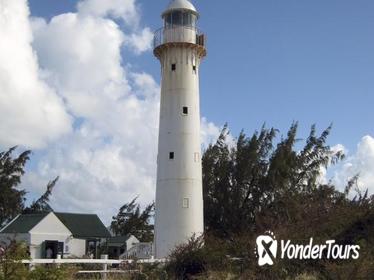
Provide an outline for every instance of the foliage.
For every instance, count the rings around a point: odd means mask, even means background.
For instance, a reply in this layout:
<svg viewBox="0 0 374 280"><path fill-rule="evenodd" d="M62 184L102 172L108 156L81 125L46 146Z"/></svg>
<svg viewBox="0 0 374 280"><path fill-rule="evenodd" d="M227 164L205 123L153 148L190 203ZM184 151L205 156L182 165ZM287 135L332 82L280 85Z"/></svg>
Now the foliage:
<svg viewBox="0 0 374 280"><path fill-rule="evenodd" d="M154 203L150 204L142 211L140 205L136 202L137 198L134 198L131 202L127 203L120 208L119 212L116 216L112 218L111 228L115 235L119 236L123 236L131 234L138 238L142 242L148 242L153 241L153 225L150 224L150 220L153 216L154 210Z"/></svg>
<svg viewBox="0 0 374 280"><path fill-rule="evenodd" d="M345 156L340 152L332 152L326 141L332 127L329 127L318 136L314 125L303 146L297 136L297 123L293 123L285 137L279 138L277 129L268 129L264 127L249 138L242 131L233 145L227 143L228 127L224 127L216 143L208 147L204 154L202 163L203 168L204 214L206 235L200 238L194 237L187 243L176 248L172 253L165 267L159 265L144 267L141 273L128 277L146 279L252 279L256 280L275 279L332 279L371 279L374 272L374 196L369 197L368 192L360 190L357 186L358 175L348 182L345 191L340 191L330 182L321 182L320 177L321 171L340 161ZM339 244L360 244L360 260L341 260L337 261L324 259L311 261L278 259L273 266L260 268L257 264L257 258L254 252L256 237L268 230L275 232L277 239L288 239L307 244L311 236L317 245L333 238ZM118 235L132 234L142 241L152 241L153 235L150 220L153 215L154 205L150 204L142 212L136 198L124 205L113 219L111 226L114 233ZM54 184L47 191L39 205L48 205L48 199ZM8 161L13 161L10 150L9 155L1 154L1 166L4 166L4 158L8 157ZM10 271L5 266L10 264L1 262L2 271ZM21 274L16 279L24 279L21 268L16 272ZM23 173L24 162L19 171L18 180ZM5 178L0 168L0 183ZM12 186L16 186L20 182L15 180ZM33 209L38 211L42 208L37 207ZM10 265L20 265L18 262Z"/></svg>
<svg viewBox="0 0 374 280"><path fill-rule="evenodd" d="M141 271L145 274L147 275L149 280L167 280L169 279L167 271L165 269L164 264L154 263L156 264L143 264Z"/></svg>
<svg viewBox="0 0 374 280"><path fill-rule="evenodd" d="M185 257L191 263L195 262L203 264L206 279L213 275L239 276L245 279L306 279L310 278L327 279L352 279L358 275L363 279L369 279L373 275L374 250L374 197L369 197L367 191L361 192L357 187L357 175L349 181L345 191L338 191L331 182L322 183L320 179L321 171L345 158L341 152L333 152L326 143L331 126L318 135L313 125L304 145L300 147L300 141L297 137L297 123L293 123L285 136L276 144L278 130L263 127L250 138L242 132L232 147L226 140L229 133L226 125L216 143L208 147L203 158L204 216L206 229L205 244L202 248L190 250L177 249L170 257L175 268L186 267ZM339 244L360 244L360 261L348 260L343 261L321 260L311 261L291 260L278 260L273 267L258 267L254 250L256 237L268 230L274 231L278 239L291 239L306 244L312 236L315 242L321 244L328 240L334 239ZM352 199L351 192L356 191L357 195ZM193 248L193 243L181 248ZM181 269L176 269L177 276ZM219 263L224 264L221 270ZM351 278L340 278L344 275Z"/></svg>
<svg viewBox="0 0 374 280"><path fill-rule="evenodd" d="M26 280L28 275L28 268L23 264L19 261L29 258L27 252L27 247L25 243L19 243L11 240L9 245L5 247L5 251L0 257L0 280L2 276L5 280Z"/></svg>
<svg viewBox="0 0 374 280"><path fill-rule="evenodd" d="M21 178L24 173L24 167L29 158L31 151L25 151L17 157L13 158L12 155L16 148L16 146L4 152L0 152L0 228L7 223L19 214L22 210L24 206L25 197L26 191L17 189L17 188L21 182Z"/></svg>
<svg viewBox="0 0 374 280"><path fill-rule="evenodd" d="M37 266L29 273L28 280L63 280L74 279L74 275L76 271L70 267L65 266L61 267L53 266Z"/></svg>
<svg viewBox="0 0 374 280"><path fill-rule="evenodd" d="M59 177L56 177L56 178L48 183L46 192L38 199L35 201L28 207L23 210L23 214L40 213L47 212L51 212L53 211L52 207L48 204L50 196L51 196L53 189L58 181Z"/></svg>
<svg viewBox="0 0 374 280"><path fill-rule="evenodd" d="M31 151L28 150L23 152L16 157L12 157L17 147L11 147L8 151L0 152L0 228L4 226L19 214L23 213L28 214L32 213L49 212L53 211L53 210L48 203L54 187L58 181L58 177L48 183L46 192L38 199L32 203L30 207L25 208L25 199L26 191L17 189L21 182L21 178L25 173L24 169L26 164L30 157Z"/></svg>
<svg viewBox="0 0 374 280"><path fill-rule="evenodd" d="M178 279L189 279L190 276L194 275L198 275L206 271L206 256L204 256L205 251L204 246L203 238L193 236L187 243L179 246L173 251L169 257L169 261L166 267L167 271Z"/></svg>
<svg viewBox="0 0 374 280"><path fill-rule="evenodd" d="M293 123L287 135L275 148L273 141L276 136L277 130L263 127L260 132L256 132L252 137L247 137L243 132L239 135L235 147L230 148L226 141L228 133L227 127L224 128L216 144L209 146L203 157L203 177L205 212L205 222L207 231L214 231L221 236L226 238L252 228L255 224L257 216L268 212L277 214L273 217L280 221L288 215L284 206L287 202L300 194L306 195L311 194L318 186L318 179L321 168L327 167L329 163L333 163L344 157L340 152L334 154L325 143L331 128L326 129L318 138L314 125L304 147L300 152L293 150L296 142L297 123Z"/></svg>

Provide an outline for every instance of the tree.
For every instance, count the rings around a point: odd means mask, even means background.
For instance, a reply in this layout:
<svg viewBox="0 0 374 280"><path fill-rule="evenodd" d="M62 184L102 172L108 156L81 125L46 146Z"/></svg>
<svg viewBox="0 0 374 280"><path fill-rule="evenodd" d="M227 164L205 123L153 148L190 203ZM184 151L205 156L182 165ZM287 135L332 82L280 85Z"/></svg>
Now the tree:
<svg viewBox="0 0 374 280"><path fill-rule="evenodd" d="M21 178L24 173L24 167L29 158L31 151L25 151L15 158L12 157L14 150L15 152L16 147L14 147L4 152L0 152L0 226L3 226L11 220L21 212L24 207L25 197L26 191L17 189L17 188L21 182Z"/></svg>
<svg viewBox="0 0 374 280"><path fill-rule="evenodd" d="M51 206L49 204L49 199L56 184L59 178L60 177L56 177L56 178L48 183L46 192L38 199L31 204L31 205L23 210L23 214L42 213L48 212L52 212L53 210Z"/></svg>
<svg viewBox="0 0 374 280"><path fill-rule="evenodd" d="M268 212L277 213L277 217L284 217L288 215L285 211L286 200L292 200L297 194L308 194L317 188L321 168L326 168L330 163L334 163L343 158L342 152L333 153L326 144L326 139L332 127L327 128L320 136L316 136L316 128L312 126L310 134L304 147L299 152L295 150L297 127L297 123L293 123L290 128L286 138L282 139L276 147L273 143L277 133L276 128L267 129L263 126L259 132L255 132L252 137L248 137L241 131L234 147L229 147L226 141L228 130L226 125L222 131L216 143L209 146L203 156L203 178L205 213L205 222L207 230L215 231L224 237L245 231L252 230L258 216Z"/></svg>
<svg viewBox="0 0 374 280"><path fill-rule="evenodd" d="M111 229L115 235L120 236L124 236L129 234L133 235L143 242L149 242L153 240L153 225L150 224L150 220L153 216L154 210L154 203L149 204L143 211L139 210L141 209L140 204L136 203L137 197L130 202L123 205L120 209L118 214L112 218Z"/></svg>
<svg viewBox="0 0 374 280"><path fill-rule="evenodd" d="M29 259L27 249L27 245L23 242L16 242L15 240L11 240L9 245L5 247L4 253L0 257L0 279L9 280L24 280L28 279L28 269L25 265L20 262L22 260Z"/></svg>
<svg viewBox="0 0 374 280"><path fill-rule="evenodd" d="M229 145L226 140L229 132L226 125L216 143L209 146L202 157L203 172L204 216L207 236L217 238L222 241L225 254L242 258L246 264L245 269L250 273L248 278L257 279L255 257L253 253L256 237L270 229L276 233L277 238L295 240L307 243L312 236L316 242L323 242L334 239L339 244L360 244L364 262L347 261L342 263L323 260L312 262L277 260L278 264L270 269L259 272L259 279L269 279L275 275L281 279L291 278L310 271L324 279L340 279L335 275L360 275L361 279L369 279L374 272L372 268L374 242L373 238L374 196L369 197L368 191L360 191L357 185L357 176L353 177L348 183L345 191L339 191L331 182L322 183L320 179L321 171L345 158L342 152L333 152L327 144L327 139L331 129L331 125L318 136L313 125L303 147L297 137L298 123L293 123L285 137L281 138L278 144L274 143L277 138L277 130L263 127L249 138L242 131L233 146ZM358 193L353 199L350 195L353 189ZM206 241L208 249L211 245Z"/></svg>
<svg viewBox="0 0 374 280"><path fill-rule="evenodd" d="M17 157L12 157L17 147L11 147L8 151L0 152L0 227L4 226L19 214L24 213L28 214L32 213L49 212L53 210L48 203L54 187L58 181L58 177L48 183L46 192L38 199L32 203L29 207L25 208L26 195L26 191L17 187L21 184L21 179L25 172L24 169L26 164L30 157L31 151L27 150L23 152Z"/></svg>

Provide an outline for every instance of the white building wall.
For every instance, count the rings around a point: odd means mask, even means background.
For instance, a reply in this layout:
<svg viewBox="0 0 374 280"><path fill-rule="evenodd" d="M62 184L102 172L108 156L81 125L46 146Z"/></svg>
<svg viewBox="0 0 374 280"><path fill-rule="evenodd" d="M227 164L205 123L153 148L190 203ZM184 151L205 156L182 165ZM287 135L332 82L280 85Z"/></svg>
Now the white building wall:
<svg viewBox="0 0 374 280"><path fill-rule="evenodd" d="M73 239L75 238L67 240L67 241L64 249L68 249L68 251L66 251L67 256L72 257L81 257L85 255L86 251L86 240L84 239Z"/></svg>
<svg viewBox="0 0 374 280"><path fill-rule="evenodd" d="M132 234L126 242L126 250L128 250L135 246L135 245L139 243L139 240L134 236Z"/></svg>
<svg viewBox="0 0 374 280"><path fill-rule="evenodd" d="M72 234L68 228L61 222L53 212L51 212L40 221L35 227L30 230L30 234L41 234L60 235L69 236Z"/></svg>
<svg viewBox="0 0 374 280"><path fill-rule="evenodd" d="M11 240L24 241L29 246L31 258L41 258L44 256L43 247L43 242L48 241L56 241L64 243L64 257L81 257L85 255L86 251L86 239L78 239L73 237L70 231L57 217L54 213L50 213L39 222L35 227L31 229L29 233L23 234L10 234L0 233L0 245L3 243L8 245ZM139 242L133 235L128 241L128 246L132 246L130 244ZM103 238L102 242L105 242Z"/></svg>
<svg viewBox="0 0 374 280"><path fill-rule="evenodd" d="M199 69L201 58L197 48L180 46L167 47L159 57L161 63L162 73L160 120L159 137L156 200L155 235L155 249L156 258L166 258L175 246L185 242L193 235L203 233L203 206L200 125L199 82ZM183 107L188 107L188 114L183 114ZM169 152L174 152L174 159L169 159ZM175 64L175 71L172 70L172 64Z"/></svg>
<svg viewBox="0 0 374 280"><path fill-rule="evenodd" d="M86 241L82 239L77 239L73 238L72 234L68 228L58 219L54 213L50 213L38 224L30 231L30 248L31 258L43 258L42 246L43 242L47 240L53 241L64 242L64 257L68 257L72 256L81 257L85 254L86 245Z"/></svg>
<svg viewBox="0 0 374 280"><path fill-rule="evenodd" d="M65 244L69 238L72 234L55 215L55 214L51 212L33 228L30 231L30 248L31 258L43 258L42 246L43 242L47 240L54 241L63 242L65 246Z"/></svg>

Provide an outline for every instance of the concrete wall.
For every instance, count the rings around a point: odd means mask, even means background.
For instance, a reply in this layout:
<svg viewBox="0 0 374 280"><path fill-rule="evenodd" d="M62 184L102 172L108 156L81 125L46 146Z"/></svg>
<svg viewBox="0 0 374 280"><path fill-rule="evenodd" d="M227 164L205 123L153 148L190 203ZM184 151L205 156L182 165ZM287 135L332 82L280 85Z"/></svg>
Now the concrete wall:
<svg viewBox="0 0 374 280"><path fill-rule="evenodd" d="M70 257L72 256L81 257L85 254L86 246L86 241L83 239L77 239L73 238L72 234L68 228L56 217L54 213L50 213L37 225L30 231L31 238L30 239L30 252L32 258L43 258L42 246L43 242L47 240L53 241L64 242L64 257Z"/></svg>
<svg viewBox="0 0 374 280"><path fill-rule="evenodd" d="M43 245L42 247L43 242L47 240L53 241L64 242L64 258L69 257L81 257L85 255L86 247L86 240L82 239L76 239L71 236L56 234L31 234L31 244L30 248L31 258L43 258Z"/></svg>
<svg viewBox="0 0 374 280"><path fill-rule="evenodd" d="M199 69L201 58L197 47L177 45L163 50L159 57L161 64L162 73L160 115L159 140L157 166L156 207L155 228L155 238L156 258L165 258L175 246L185 242L194 234L200 235L203 231L203 204L200 129L199 80ZM183 107L188 107L188 114L183 114ZM174 152L174 159L169 158L169 152ZM175 63L175 71L171 68Z"/></svg>
<svg viewBox="0 0 374 280"><path fill-rule="evenodd" d="M139 243L139 240L134 236L132 234L126 242L126 250L128 250L135 246L135 245Z"/></svg>
<svg viewBox="0 0 374 280"><path fill-rule="evenodd" d="M64 258L69 257L76 257L80 258L86 254L86 239L78 239L73 237L70 231L57 217L54 213L50 213L26 234L0 234L0 246L3 241L7 245L12 240L21 241L25 241L30 249L30 257L36 259L44 257L43 244L46 241L56 241L64 243ZM127 246L133 246L132 243L137 243L139 242L134 236L128 240ZM106 239L101 239L101 243L105 243Z"/></svg>
<svg viewBox="0 0 374 280"><path fill-rule="evenodd" d="M42 246L43 242L47 240L54 241L63 242L65 246L65 244L71 235L71 233L53 213L49 213L48 215L33 228L30 231L30 248L31 258L43 258Z"/></svg>
<svg viewBox="0 0 374 280"><path fill-rule="evenodd" d="M86 252L86 240L84 239L72 239L66 243L65 248L66 249L67 249L66 246L68 247L69 251L65 252L67 253L67 256L74 257L82 257Z"/></svg>

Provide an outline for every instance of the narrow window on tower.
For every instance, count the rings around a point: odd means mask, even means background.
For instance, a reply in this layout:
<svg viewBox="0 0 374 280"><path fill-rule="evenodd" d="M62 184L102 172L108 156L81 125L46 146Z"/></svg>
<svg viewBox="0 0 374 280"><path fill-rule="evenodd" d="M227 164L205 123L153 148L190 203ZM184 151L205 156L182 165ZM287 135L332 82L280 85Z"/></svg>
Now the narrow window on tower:
<svg viewBox="0 0 374 280"><path fill-rule="evenodd" d="M200 154L198 153L194 153L194 160L195 162L199 162L200 160Z"/></svg>
<svg viewBox="0 0 374 280"><path fill-rule="evenodd" d="M176 70L176 65L174 62L171 66L171 70L174 71Z"/></svg>
<svg viewBox="0 0 374 280"><path fill-rule="evenodd" d="M188 198L184 198L183 200L183 204L182 207L185 208L189 208L189 199Z"/></svg>
<svg viewBox="0 0 374 280"><path fill-rule="evenodd" d="M174 159L174 152L170 152L169 155L169 159L172 160Z"/></svg>
<svg viewBox="0 0 374 280"><path fill-rule="evenodd" d="M184 106L182 111L183 113L183 115L188 115L188 107Z"/></svg>
<svg viewBox="0 0 374 280"><path fill-rule="evenodd" d="M193 70L195 74L197 69L196 65L193 65Z"/></svg>

